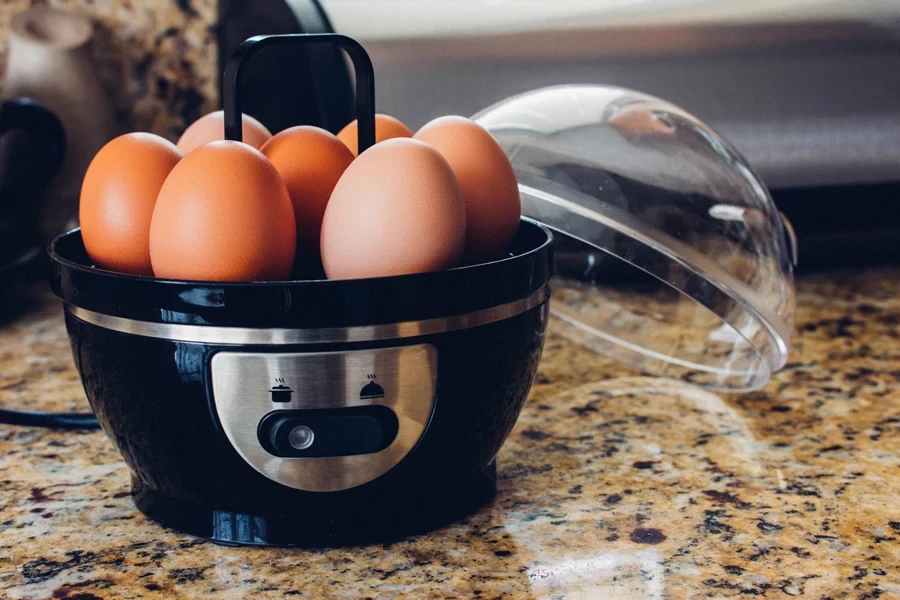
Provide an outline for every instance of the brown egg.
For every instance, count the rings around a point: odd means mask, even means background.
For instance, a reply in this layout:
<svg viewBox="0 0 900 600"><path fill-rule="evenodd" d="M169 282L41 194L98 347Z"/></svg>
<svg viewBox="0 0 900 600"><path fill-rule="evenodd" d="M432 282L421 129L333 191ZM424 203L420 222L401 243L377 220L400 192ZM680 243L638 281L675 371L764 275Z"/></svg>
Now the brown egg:
<svg viewBox="0 0 900 600"><path fill-rule="evenodd" d="M424 144L410 139L392 139L373 146L351 164L338 182L327 205L322 225L321 250L324 269L330 280L388 276L440 270L456 266L464 248L465 238L465 209L456 180L449 165L436 151Z"/></svg>
<svg viewBox="0 0 900 600"><path fill-rule="evenodd" d="M280 132L262 147L261 151L273 164L283 179L290 195L296 218L298 259L304 262L318 263L320 254L320 233L325 209L334 188L341 176L354 159L348 148L334 135L326 130L310 126L298 126Z"/></svg>
<svg viewBox="0 0 900 600"><path fill-rule="evenodd" d="M224 140L224 111L220 110L205 115L196 121L187 128L177 142L177 146L186 154L201 146L213 141ZM242 141L256 149L261 148L272 136L269 130L258 120L244 113L242 117Z"/></svg>
<svg viewBox="0 0 900 600"><path fill-rule="evenodd" d="M468 263L484 262L501 258L509 252L517 235L521 213L520 200L516 178L512 167L503 149L485 129L468 119L457 116L448 116L436 119L425 125L415 134L414 139L424 142L437 150L450 164L458 181L466 207L467 227L467 237L464 261Z"/></svg>
<svg viewBox="0 0 900 600"><path fill-rule="evenodd" d="M413 132L409 128L396 118L383 114L375 114L376 143L395 138L408 138L413 136ZM339 132L337 136L350 150L354 156L358 156L358 123L355 119L347 125Z"/></svg>
<svg viewBox="0 0 900 600"><path fill-rule="evenodd" d="M187 155L172 171L160 191L150 229L150 253L154 274L161 278L212 281L257 281L286 279L290 273L296 246L296 230L292 204L286 188L275 167L258 151L245 144L232 141L216 141L201 147Z"/></svg>
<svg viewBox="0 0 900 600"><path fill-rule="evenodd" d="M626 136L636 137L647 136L671 136L676 132L673 125L665 120L659 115L643 106L625 106L616 111L609 119L609 123L621 133Z"/></svg>
<svg viewBox="0 0 900 600"><path fill-rule="evenodd" d="M105 145L92 160L83 181L80 198L79 217L84 245L89 257L98 267L129 274L152 276L149 243L151 220L158 194L164 182L183 154L174 144L156 135L145 133L131 133L116 138Z"/></svg>

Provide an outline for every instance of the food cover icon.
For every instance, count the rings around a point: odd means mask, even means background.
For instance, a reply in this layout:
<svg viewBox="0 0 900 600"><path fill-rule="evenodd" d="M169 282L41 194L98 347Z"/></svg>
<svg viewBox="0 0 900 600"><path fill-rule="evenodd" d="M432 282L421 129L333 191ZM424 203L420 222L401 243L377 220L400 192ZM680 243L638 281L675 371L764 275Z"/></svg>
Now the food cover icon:
<svg viewBox="0 0 900 600"><path fill-rule="evenodd" d="M374 381L375 377L374 375L369 375L370 382L363 387L360 393L360 399L366 399L383 398L385 395L383 387L378 384Z"/></svg>

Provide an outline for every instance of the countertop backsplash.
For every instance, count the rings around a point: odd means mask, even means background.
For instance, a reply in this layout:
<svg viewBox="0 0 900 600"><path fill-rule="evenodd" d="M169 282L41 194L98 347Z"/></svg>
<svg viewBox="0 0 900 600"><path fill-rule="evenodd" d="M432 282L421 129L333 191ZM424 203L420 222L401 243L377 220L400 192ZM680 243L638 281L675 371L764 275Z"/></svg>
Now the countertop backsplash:
<svg viewBox="0 0 900 600"><path fill-rule="evenodd" d="M213 0L59 0L50 2L38 0L4 0L0 5L0 67L5 68L10 21L15 14L32 6L52 6L86 15L93 21L95 30L92 53L101 80L109 95L125 131L151 131L175 141L188 123L217 107L216 42L214 28L217 3Z"/></svg>

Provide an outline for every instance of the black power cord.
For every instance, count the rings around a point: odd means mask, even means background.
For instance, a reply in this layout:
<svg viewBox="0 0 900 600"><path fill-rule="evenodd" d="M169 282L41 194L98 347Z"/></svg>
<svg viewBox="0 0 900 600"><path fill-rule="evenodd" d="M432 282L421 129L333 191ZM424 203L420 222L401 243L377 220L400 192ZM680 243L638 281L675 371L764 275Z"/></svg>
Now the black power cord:
<svg viewBox="0 0 900 600"><path fill-rule="evenodd" d="M71 430L93 430L100 429L99 423L93 413L76 413L35 411L15 409L0 409L0 423L11 425L41 427Z"/></svg>

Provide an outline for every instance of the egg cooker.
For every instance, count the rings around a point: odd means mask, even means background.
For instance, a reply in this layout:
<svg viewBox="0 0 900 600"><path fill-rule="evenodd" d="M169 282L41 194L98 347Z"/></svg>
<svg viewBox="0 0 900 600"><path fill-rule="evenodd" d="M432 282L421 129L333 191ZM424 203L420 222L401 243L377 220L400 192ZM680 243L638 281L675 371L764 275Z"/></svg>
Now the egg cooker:
<svg viewBox="0 0 900 600"><path fill-rule="evenodd" d="M434 528L473 512L496 493L496 456L515 423L536 373L547 328L555 230L558 256L553 286L562 334L654 373L675 366L717 390L759 387L785 358L793 306L789 238L766 192L736 153L712 132L670 104L632 92L594 85L537 91L509 99L475 116L506 148L520 180L524 215L513 250L501 260L438 272L368 279L230 283L165 280L107 272L91 265L78 229L58 237L51 246L54 291L62 300L76 364L96 417L131 469L133 499L140 510L165 526L228 544L322 546L390 540ZM256 37L240 46L225 71L226 138L240 140L240 68L258 49L273 45L335 44L348 52L355 66L360 149L374 143L374 82L371 63L358 42L330 34ZM680 351L663 334L699 331ZM632 287L642 296L632 305L622 290ZM696 220L696 228L679 227L677 216ZM626 276L609 261L632 267Z"/></svg>

